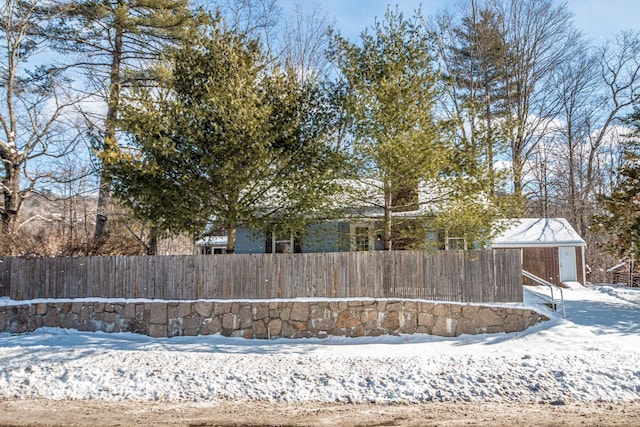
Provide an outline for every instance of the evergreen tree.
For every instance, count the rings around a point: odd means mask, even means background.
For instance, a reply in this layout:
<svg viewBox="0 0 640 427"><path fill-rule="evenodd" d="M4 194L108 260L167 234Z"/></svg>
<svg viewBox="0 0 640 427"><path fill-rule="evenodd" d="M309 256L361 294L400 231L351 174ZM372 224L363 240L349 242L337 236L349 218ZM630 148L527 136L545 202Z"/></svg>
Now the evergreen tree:
<svg viewBox="0 0 640 427"><path fill-rule="evenodd" d="M438 121L434 113L437 75L433 69L433 59L428 38L421 25L422 19L418 12L412 19L405 19L402 13L388 9L383 21L377 21L370 31L362 32L360 45L354 44L339 36L334 37L334 46L331 56L341 72L344 86L344 103L351 132L353 136L353 155L357 179L363 179L367 186L378 187L375 192L384 196L377 207L384 211L384 238L386 251L392 249L394 240L405 240L401 230L415 228L401 224L394 217L392 213L416 209L418 202L418 188L420 184L438 177L449 157L449 146L442 140ZM369 197L365 202L375 205L377 197Z"/></svg>
<svg viewBox="0 0 640 427"><path fill-rule="evenodd" d="M127 133L130 146L126 155L103 158L105 169L113 179L114 190L138 215L164 230L201 232L210 220L227 233L227 253L235 252L235 230L241 225L260 229L276 222L280 229L295 232L302 230L312 211L317 216L333 186L330 179L338 169L339 157L326 137L330 130L327 124L331 115L330 103L319 86L298 84L293 70L267 72L267 59L256 42L214 24L206 34L173 52L172 75L165 83L162 91L139 88L123 110L123 128Z"/></svg>
<svg viewBox="0 0 640 427"><path fill-rule="evenodd" d="M504 153L506 148L505 136L503 132L504 121L508 116L505 106L506 91L504 85L509 69L509 53L504 32L503 18L498 11L472 1L469 9L463 17L461 24L453 29L454 39L448 48L450 61L446 78L448 84L456 86L455 92L459 98L458 113L458 121L463 136L460 151L468 158L464 165L470 174L487 177L487 194L494 196L498 185L499 177L495 170L494 164L499 155Z"/></svg>
<svg viewBox="0 0 640 427"><path fill-rule="evenodd" d="M146 72L162 55L165 47L179 43L187 37L189 27L195 22L187 0L70 0L61 2L60 9L65 14L51 23L49 31L56 47L63 52L82 55L75 66L84 70L83 76L89 85L88 89L106 102L106 114L96 119L91 113L85 114L91 129L97 132L94 139L95 149L101 159L119 155L119 143L117 139L117 129L123 92L134 84L153 84L153 77ZM95 244L100 247L108 237L108 219L111 196L110 177L101 171L95 234Z"/></svg>
<svg viewBox="0 0 640 427"><path fill-rule="evenodd" d="M621 257L633 254L636 259L640 259L640 211L639 207L640 201L640 139L640 110L636 109L634 113L627 118L627 123L633 127L633 131L624 146L623 155L623 163L619 170L620 174L620 179L610 196L600 196L600 202L605 212L594 218L594 223L604 227L612 237L609 241L604 244L604 248L614 255Z"/></svg>

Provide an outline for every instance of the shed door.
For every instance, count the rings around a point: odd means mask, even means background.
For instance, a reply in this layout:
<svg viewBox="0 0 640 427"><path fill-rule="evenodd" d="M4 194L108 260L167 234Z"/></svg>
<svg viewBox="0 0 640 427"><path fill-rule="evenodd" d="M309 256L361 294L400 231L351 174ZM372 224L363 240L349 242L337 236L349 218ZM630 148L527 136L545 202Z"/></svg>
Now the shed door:
<svg viewBox="0 0 640 427"><path fill-rule="evenodd" d="M560 282L573 281L577 281L576 256L575 247L560 247L559 250L560 278Z"/></svg>

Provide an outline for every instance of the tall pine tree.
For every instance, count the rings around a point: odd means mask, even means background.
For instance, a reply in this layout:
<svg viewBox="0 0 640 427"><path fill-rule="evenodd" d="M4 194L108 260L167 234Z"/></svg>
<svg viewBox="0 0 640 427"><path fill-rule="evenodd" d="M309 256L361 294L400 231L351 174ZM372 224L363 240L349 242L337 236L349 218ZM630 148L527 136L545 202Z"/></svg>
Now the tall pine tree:
<svg viewBox="0 0 640 427"><path fill-rule="evenodd" d="M153 77L146 71L160 60L165 48L185 40L196 19L190 9L188 0L68 0L60 3L64 16L50 23L50 32L57 48L65 53L80 54L76 66L83 70L83 75L91 91L106 103L105 115L96 117L90 112L85 114L91 128L95 133L94 143L99 159L119 155L119 145L117 131L123 93L135 84L153 84ZM96 247L100 247L109 236L108 222L111 199L110 177L101 169L98 205L94 238Z"/></svg>
<svg viewBox="0 0 640 427"><path fill-rule="evenodd" d="M392 213L415 209L418 199L418 188L421 183L437 177L441 172L449 154L449 148L441 138L439 125L434 112L434 105L437 94L435 73L429 39L421 24L423 20L418 12L412 19L407 19L397 10L388 9L383 21L379 21L368 31L362 32L360 45L353 43L339 36L335 37L332 58L340 70L344 86L344 103L352 135L356 176L383 196L380 204L376 206L384 211L384 233L385 250L393 249L395 240L400 238L398 231L402 226ZM377 199L373 197L364 202L375 204Z"/></svg>
<svg viewBox="0 0 640 427"><path fill-rule="evenodd" d="M455 86L459 97L458 120L464 135L461 150L470 160L465 163L470 174L487 176L487 193L491 196L495 195L499 180L495 168L496 159L503 153L506 147L505 136L503 132L504 121L508 117L505 105L506 91L504 85L509 68L509 52L504 31L503 18L497 10L481 6L472 1L459 26L453 29L455 38L450 47L450 62L447 78L448 84Z"/></svg>

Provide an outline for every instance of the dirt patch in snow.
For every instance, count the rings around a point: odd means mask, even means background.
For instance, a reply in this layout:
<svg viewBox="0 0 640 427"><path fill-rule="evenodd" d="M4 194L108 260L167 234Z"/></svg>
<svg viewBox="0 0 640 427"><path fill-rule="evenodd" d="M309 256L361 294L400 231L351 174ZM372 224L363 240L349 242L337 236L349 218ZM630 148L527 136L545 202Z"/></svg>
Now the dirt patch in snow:
<svg viewBox="0 0 640 427"><path fill-rule="evenodd" d="M432 403L409 405L343 404L242 402L226 402L202 404L167 402L115 402L91 400L65 400L59 401L38 399L34 400L0 400L0 426L113 426L136 425L205 427L210 426L324 426L333 425L348 426L455 426L469 425L490 426L582 426L587 425L610 426L640 426L640 401L633 403L581 403L562 405L538 404L484 404Z"/></svg>

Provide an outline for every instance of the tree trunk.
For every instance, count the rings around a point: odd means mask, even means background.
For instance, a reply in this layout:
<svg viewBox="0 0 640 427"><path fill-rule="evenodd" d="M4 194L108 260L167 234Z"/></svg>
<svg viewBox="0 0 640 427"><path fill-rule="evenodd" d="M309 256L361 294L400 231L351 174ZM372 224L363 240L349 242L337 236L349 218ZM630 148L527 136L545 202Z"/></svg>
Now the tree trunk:
<svg viewBox="0 0 640 427"><path fill-rule="evenodd" d="M234 225L233 227L229 227L227 233L227 243L226 250L227 254L231 254L235 253L236 232L236 228Z"/></svg>
<svg viewBox="0 0 640 427"><path fill-rule="evenodd" d="M523 174L523 161L521 153L517 151L513 153L512 167L513 177L513 193L515 200L513 206L513 214L515 218L520 218L524 211L523 194L522 178Z"/></svg>
<svg viewBox="0 0 640 427"><path fill-rule="evenodd" d="M491 91L489 73L485 65L483 72L484 78L485 102L485 112L486 134L486 144L488 169L489 189L489 197L493 198L495 194L495 189L496 185L495 181L494 160L494 141L492 115L491 105L492 101L491 96Z"/></svg>
<svg viewBox="0 0 640 427"><path fill-rule="evenodd" d="M487 155L489 187L489 195L492 199L495 196L496 186L495 172L493 163L494 163L493 135L493 133L491 128L492 124L490 118L487 118L487 124L488 128L487 129L488 134L487 149Z"/></svg>
<svg viewBox="0 0 640 427"><path fill-rule="evenodd" d="M109 236L108 221L108 209L110 205L111 197L111 192L109 183L102 173L100 173L99 195L98 196L96 220L94 239L94 244L97 249L105 243Z"/></svg>
<svg viewBox="0 0 640 427"><path fill-rule="evenodd" d="M575 157L574 146L572 132L572 125L570 120L567 125L568 143L568 161L569 165L568 173L569 201L571 221L572 224L580 229L578 218L579 217L576 197L577 193L576 189L575 166Z"/></svg>
<svg viewBox="0 0 640 427"><path fill-rule="evenodd" d="M158 232L157 228L153 227L150 231L148 243L146 249L146 254L150 256L154 256L158 254Z"/></svg>
<svg viewBox="0 0 640 427"><path fill-rule="evenodd" d="M18 224L19 214L22 203L22 197L20 193L20 166L17 162L12 165L7 167L5 177L3 180L3 186L6 187L4 194L4 208L0 217L2 232L8 239L9 244L7 250L7 255L15 255L16 247L14 239L18 230Z"/></svg>
<svg viewBox="0 0 640 427"><path fill-rule="evenodd" d="M385 234L384 247L385 251L389 251L392 250L392 196L390 192L385 193L384 219L384 236Z"/></svg>
<svg viewBox="0 0 640 427"><path fill-rule="evenodd" d="M121 70L123 35L123 31L121 25L116 25L116 29L110 74L110 82L107 115L105 121L105 128L104 143L102 150L105 152L113 151L116 147L116 123L118 115L121 87ZM109 236L109 209L111 205L112 194L108 177L101 170L100 177L99 194L98 199L94 240L94 245L97 250L100 247L105 243ZM122 8L121 0L117 7Z"/></svg>

